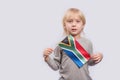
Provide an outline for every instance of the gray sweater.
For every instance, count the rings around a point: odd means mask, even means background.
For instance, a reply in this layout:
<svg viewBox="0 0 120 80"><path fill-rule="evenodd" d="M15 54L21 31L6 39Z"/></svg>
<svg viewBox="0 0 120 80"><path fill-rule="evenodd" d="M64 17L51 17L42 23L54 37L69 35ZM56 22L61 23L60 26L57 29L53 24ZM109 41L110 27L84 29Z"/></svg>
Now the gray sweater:
<svg viewBox="0 0 120 80"><path fill-rule="evenodd" d="M91 59L85 64L80 68L78 68L74 62L65 54L59 46L57 46L54 51L54 57L53 59L49 57L48 61L47 62L48 65L54 70L59 70L60 76L62 76L58 79L61 80L92 80L90 76L89 75L88 65L93 65L95 64ZM82 38L78 39L78 41L88 53L91 53L89 54L93 53L92 44L88 39L81 37Z"/></svg>

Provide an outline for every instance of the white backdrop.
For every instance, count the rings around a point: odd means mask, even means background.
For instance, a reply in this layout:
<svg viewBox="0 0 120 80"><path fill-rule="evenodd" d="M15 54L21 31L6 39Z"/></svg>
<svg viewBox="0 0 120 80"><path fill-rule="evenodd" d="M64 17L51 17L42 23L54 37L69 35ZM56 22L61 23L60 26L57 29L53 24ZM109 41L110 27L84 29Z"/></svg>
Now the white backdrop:
<svg viewBox="0 0 120 80"><path fill-rule="evenodd" d="M119 59L120 53L120 40L119 36L120 18L119 0L1 0L0 3L0 80L58 80L59 76L58 71L54 71L50 69L44 61L42 56L42 52L44 48L49 47L55 47L55 44L59 39L62 35L63 32L62 27L62 18L64 14L65 11L69 8L74 7L78 8L82 10L86 17L87 23L85 28L85 32L88 37L90 38L93 43L94 47L94 51L99 51L103 53L104 57L103 61L99 64L90 68L90 73L93 79L94 80L120 80L119 74L120 74L119 70L120 66L120 57Z"/></svg>

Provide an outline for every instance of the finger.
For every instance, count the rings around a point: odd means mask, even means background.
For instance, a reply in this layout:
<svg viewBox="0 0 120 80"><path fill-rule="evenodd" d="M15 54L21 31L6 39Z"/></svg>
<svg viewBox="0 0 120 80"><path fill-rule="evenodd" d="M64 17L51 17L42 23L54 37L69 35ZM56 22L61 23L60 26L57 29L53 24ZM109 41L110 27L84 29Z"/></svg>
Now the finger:
<svg viewBox="0 0 120 80"><path fill-rule="evenodd" d="M44 54L47 53L48 49L47 47L43 52Z"/></svg>
<svg viewBox="0 0 120 80"><path fill-rule="evenodd" d="M54 51L49 50L46 52L51 53Z"/></svg>
<svg viewBox="0 0 120 80"><path fill-rule="evenodd" d="M52 53L53 49L51 48L46 48L43 52L43 56L48 56Z"/></svg>
<svg viewBox="0 0 120 80"><path fill-rule="evenodd" d="M95 59L99 57L97 56L92 56L91 59Z"/></svg>
<svg viewBox="0 0 120 80"><path fill-rule="evenodd" d="M46 57L50 55L49 51L48 53L47 51L44 55L43 53L43 57Z"/></svg>
<svg viewBox="0 0 120 80"><path fill-rule="evenodd" d="M92 59L96 61L99 60L100 58L101 57L96 57Z"/></svg>
<svg viewBox="0 0 120 80"><path fill-rule="evenodd" d="M102 59L100 57L96 59L95 62L97 63L101 61Z"/></svg>
<svg viewBox="0 0 120 80"><path fill-rule="evenodd" d="M52 48L48 48L47 50L52 52L54 50Z"/></svg>
<svg viewBox="0 0 120 80"><path fill-rule="evenodd" d="M100 58L96 58L92 60L97 61L100 60L98 59Z"/></svg>
<svg viewBox="0 0 120 80"><path fill-rule="evenodd" d="M50 52L47 50L45 50L43 54L43 55L47 56Z"/></svg>
<svg viewBox="0 0 120 80"><path fill-rule="evenodd" d="M98 59L100 60L96 60L95 63L98 63L102 60Z"/></svg>

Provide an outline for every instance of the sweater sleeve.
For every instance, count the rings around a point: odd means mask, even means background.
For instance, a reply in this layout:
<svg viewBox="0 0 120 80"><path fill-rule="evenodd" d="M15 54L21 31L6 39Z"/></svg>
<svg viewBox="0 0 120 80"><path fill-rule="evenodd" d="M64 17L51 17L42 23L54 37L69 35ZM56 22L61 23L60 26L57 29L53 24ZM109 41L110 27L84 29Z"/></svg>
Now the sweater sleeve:
<svg viewBox="0 0 120 80"><path fill-rule="evenodd" d="M55 70L55 71L59 69L61 57L61 48L58 46L57 46L54 51L54 57L53 58L49 57L47 61L47 63L49 66L50 67L54 70Z"/></svg>
<svg viewBox="0 0 120 80"><path fill-rule="evenodd" d="M88 50L91 56L93 53L93 46L91 40L89 43L89 50ZM96 64L94 62L91 58L88 62L88 65L92 66Z"/></svg>

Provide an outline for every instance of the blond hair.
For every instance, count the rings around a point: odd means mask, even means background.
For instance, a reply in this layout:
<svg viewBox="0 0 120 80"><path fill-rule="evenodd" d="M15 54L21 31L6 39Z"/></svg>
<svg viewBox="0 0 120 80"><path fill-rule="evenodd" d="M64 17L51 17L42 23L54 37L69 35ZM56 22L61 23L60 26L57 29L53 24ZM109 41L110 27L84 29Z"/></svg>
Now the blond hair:
<svg viewBox="0 0 120 80"><path fill-rule="evenodd" d="M65 22L71 18L69 17L73 17L77 15L82 21L84 26L86 24L86 20L84 14L82 13L83 12L76 8L71 8L69 9L68 9L63 18L63 27L65 35L67 32L66 28L64 28L65 26Z"/></svg>

